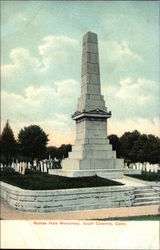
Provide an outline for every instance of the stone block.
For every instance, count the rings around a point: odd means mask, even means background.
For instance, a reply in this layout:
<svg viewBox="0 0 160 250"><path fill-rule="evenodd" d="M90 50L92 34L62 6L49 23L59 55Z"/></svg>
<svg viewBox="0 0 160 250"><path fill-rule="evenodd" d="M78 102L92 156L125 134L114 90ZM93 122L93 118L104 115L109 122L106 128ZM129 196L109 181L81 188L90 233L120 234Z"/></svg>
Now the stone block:
<svg viewBox="0 0 160 250"><path fill-rule="evenodd" d="M97 95L97 93L100 97L100 93L101 89L100 91L100 85L94 84L86 84L88 85L83 85L81 88L81 94L84 95L87 93L90 94Z"/></svg>
<svg viewBox="0 0 160 250"><path fill-rule="evenodd" d="M96 33L88 32L83 36L83 44L86 44L87 42L96 43L98 42L97 38L97 34Z"/></svg>
<svg viewBox="0 0 160 250"><path fill-rule="evenodd" d="M88 143L91 144L99 144L103 145L104 144L109 143L109 140L106 138L90 138L89 140L88 138Z"/></svg>
<svg viewBox="0 0 160 250"><path fill-rule="evenodd" d="M99 64L98 55L99 54L91 53L85 53L83 56L82 65L87 63L98 64Z"/></svg>
<svg viewBox="0 0 160 250"><path fill-rule="evenodd" d="M91 169L98 169L96 170L101 169L107 169L105 170L109 169L113 169L115 168L114 161L113 159L109 159L109 157L106 161L106 159L91 159L91 164L90 162L91 166Z"/></svg>
<svg viewBox="0 0 160 250"><path fill-rule="evenodd" d="M99 64L99 62L98 55L93 53L88 53L88 62L91 63L95 63Z"/></svg>
<svg viewBox="0 0 160 250"><path fill-rule="evenodd" d="M52 202L53 200L53 196L40 196L38 197L37 198L37 202L46 202L44 203L48 202Z"/></svg>
<svg viewBox="0 0 160 250"><path fill-rule="evenodd" d="M81 86L82 86L88 83L91 84L96 84L100 85L100 76L96 74L92 74L86 73L86 74L82 76L82 82Z"/></svg>
<svg viewBox="0 0 160 250"><path fill-rule="evenodd" d="M92 63L88 63L88 62L82 65L82 76L86 74L86 73L99 75L99 64L95 63L94 64Z"/></svg>
<svg viewBox="0 0 160 250"><path fill-rule="evenodd" d="M29 196L23 196L25 195L21 196L23 195L19 196L19 201L24 202L32 202L36 201L37 197L35 196L31 196L27 195Z"/></svg>
<svg viewBox="0 0 160 250"><path fill-rule="evenodd" d="M80 168L80 163L79 159L69 158L65 159L64 159L61 164L63 169L66 170L71 169L75 170L79 170Z"/></svg>
<svg viewBox="0 0 160 250"><path fill-rule="evenodd" d="M115 159L115 168L120 169L124 169L124 159Z"/></svg>
<svg viewBox="0 0 160 250"><path fill-rule="evenodd" d="M82 58L84 54L88 52L98 54L98 47L96 43L93 43L89 42L83 45L83 47Z"/></svg>
<svg viewBox="0 0 160 250"><path fill-rule="evenodd" d="M87 158L94 160L92 159L99 161L102 159L103 160L105 159L106 160L115 158L114 152L112 151L106 151L106 150L104 151L100 150L102 151L94 150L86 150L84 151L83 152L82 157L85 158L89 159Z"/></svg>
<svg viewBox="0 0 160 250"><path fill-rule="evenodd" d="M72 151L82 150L91 149L96 149L97 151L106 150L112 150L112 145L110 144L96 145L98 144L84 144L80 145L73 145L72 147Z"/></svg>
<svg viewBox="0 0 160 250"><path fill-rule="evenodd" d="M106 130L91 129L90 130L86 130L85 133L85 137L89 139L90 138L94 138L92 139L97 138L102 138L106 136Z"/></svg>

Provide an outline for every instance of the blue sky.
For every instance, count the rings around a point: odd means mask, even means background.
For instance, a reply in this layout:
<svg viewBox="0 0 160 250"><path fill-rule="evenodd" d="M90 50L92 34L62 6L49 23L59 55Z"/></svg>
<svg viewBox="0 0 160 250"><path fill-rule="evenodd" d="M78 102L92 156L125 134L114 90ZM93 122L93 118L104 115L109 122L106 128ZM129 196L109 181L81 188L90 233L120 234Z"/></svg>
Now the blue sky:
<svg viewBox="0 0 160 250"><path fill-rule="evenodd" d="M75 112L77 100L80 94L81 57L82 37L88 30L98 33L101 80L102 90L108 109L112 111L112 117L108 122L108 134L114 133L120 135L126 131L132 131L136 129L143 133L150 133L159 135L159 107L160 103L159 74L159 1L56 1L1 1L1 45L2 53L1 57L2 95L2 129L8 118L16 136L20 128L33 124L39 124L49 135L50 145L59 145L63 143L73 143L75 134L75 125L71 118L71 114Z"/></svg>

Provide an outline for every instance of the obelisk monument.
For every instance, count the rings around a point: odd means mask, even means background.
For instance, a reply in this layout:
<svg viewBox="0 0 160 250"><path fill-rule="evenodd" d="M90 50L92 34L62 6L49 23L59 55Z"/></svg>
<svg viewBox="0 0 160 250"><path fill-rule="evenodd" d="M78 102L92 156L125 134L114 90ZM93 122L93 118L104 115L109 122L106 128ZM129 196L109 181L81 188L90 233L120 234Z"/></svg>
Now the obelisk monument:
<svg viewBox="0 0 160 250"><path fill-rule="evenodd" d="M104 176L112 178L122 178L124 164L122 159L116 159L116 152L112 150L112 145L109 144L109 140L107 138L107 119L111 117L111 112L108 112L105 103L103 95L101 95L101 90L100 75L99 64L98 43L97 34L89 32L84 35L83 40L82 62L81 83L81 95L78 100L77 109L72 118L76 123L76 138L75 145L72 146L72 152L69 153L69 157L62 160L62 170L56 170L55 174L74 177L79 176L91 176L96 174L100 176Z"/></svg>

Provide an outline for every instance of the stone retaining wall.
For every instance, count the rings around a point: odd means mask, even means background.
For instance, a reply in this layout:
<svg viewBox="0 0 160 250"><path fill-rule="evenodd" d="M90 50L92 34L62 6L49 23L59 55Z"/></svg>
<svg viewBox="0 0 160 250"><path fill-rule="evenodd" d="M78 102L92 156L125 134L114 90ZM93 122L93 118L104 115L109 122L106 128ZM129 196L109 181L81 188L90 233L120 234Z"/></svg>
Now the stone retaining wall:
<svg viewBox="0 0 160 250"><path fill-rule="evenodd" d="M3 182L1 182L1 196L9 205L13 207L17 210L25 212L36 212L40 213L51 212L65 211L86 210L97 209L101 208L122 207L128 207L132 206L134 199L134 187L121 187L123 186L115 187L105 187L83 188L76 189L50 190L43 191L35 190L25 190L11 185Z"/></svg>
<svg viewBox="0 0 160 250"><path fill-rule="evenodd" d="M151 186L154 190L158 191L160 195L160 182L154 182Z"/></svg>

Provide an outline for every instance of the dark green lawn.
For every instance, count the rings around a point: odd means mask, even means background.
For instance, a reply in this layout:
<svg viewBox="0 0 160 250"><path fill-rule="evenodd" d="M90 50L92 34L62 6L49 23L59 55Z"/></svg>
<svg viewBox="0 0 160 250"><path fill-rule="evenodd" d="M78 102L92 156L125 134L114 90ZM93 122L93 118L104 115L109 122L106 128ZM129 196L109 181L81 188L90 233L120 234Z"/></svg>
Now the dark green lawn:
<svg viewBox="0 0 160 250"><path fill-rule="evenodd" d="M94 187L107 186L111 186L124 185L121 183L117 182L103 178L97 176L87 177L78 177L74 178L51 175L50 175L46 173L35 172L31 173L26 173L26 174L22 176L21 174L14 172L14 170L10 169L3 171L1 171L1 173L0 180L24 189L33 190L47 190L66 189L75 188Z"/></svg>
<svg viewBox="0 0 160 250"><path fill-rule="evenodd" d="M154 173L144 172L144 173L137 175L126 175L130 177L136 178L147 181L160 181L160 172L156 173Z"/></svg>

